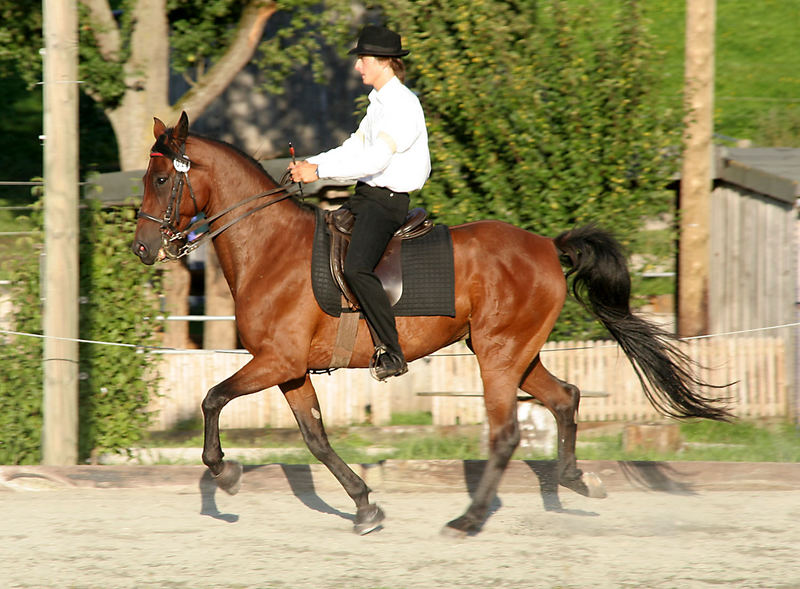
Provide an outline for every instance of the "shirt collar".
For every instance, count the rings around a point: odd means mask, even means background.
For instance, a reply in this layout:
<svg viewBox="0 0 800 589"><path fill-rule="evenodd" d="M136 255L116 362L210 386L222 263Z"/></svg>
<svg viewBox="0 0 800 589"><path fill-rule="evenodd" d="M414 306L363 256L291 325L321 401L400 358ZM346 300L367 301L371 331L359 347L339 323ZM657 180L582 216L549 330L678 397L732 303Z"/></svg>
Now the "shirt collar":
<svg viewBox="0 0 800 589"><path fill-rule="evenodd" d="M396 76L393 76L379 91L374 89L368 95L370 102L376 102L381 103L383 99L393 93L402 84Z"/></svg>

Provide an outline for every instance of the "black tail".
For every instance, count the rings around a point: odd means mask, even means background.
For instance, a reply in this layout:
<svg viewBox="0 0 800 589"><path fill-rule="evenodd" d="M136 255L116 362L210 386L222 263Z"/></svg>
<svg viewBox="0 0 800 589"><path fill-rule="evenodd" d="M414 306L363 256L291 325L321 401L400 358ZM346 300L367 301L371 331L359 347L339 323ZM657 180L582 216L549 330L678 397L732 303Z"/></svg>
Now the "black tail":
<svg viewBox="0 0 800 589"><path fill-rule="evenodd" d="M723 400L703 395L700 389L721 388L703 382L693 374L694 362L676 346L675 336L632 314L629 305L631 290L630 277L622 247L611 234L592 225L564 232L553 240L562 255L562 263L569 268L566 278L572 277L572 291L577 300L601 321L631 361L648 399L657 410L665 415L677 418L697 417L726 421L733 417L726 407Z"/></svg>

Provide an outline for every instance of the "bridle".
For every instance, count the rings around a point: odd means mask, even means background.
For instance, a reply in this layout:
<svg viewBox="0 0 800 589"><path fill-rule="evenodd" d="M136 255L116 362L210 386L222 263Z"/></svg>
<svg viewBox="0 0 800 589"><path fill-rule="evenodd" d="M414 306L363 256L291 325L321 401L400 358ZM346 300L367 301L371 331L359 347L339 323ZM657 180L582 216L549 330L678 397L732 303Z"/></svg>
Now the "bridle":
<svg viewBox="0 0 800 589"><path fill-rule="evenodd" d="M260 210L290 197L299 191L299 184L283 183L275 188L246 198L228 207L211 217L199 216L200 212L188 175L192 162L185 153L185 143L181 146L180 153L175 152L164 144L157 142L156 146L161 149L151 151L150 157L171 157L175 171L170 196L163 216L159 218L140 209L137 213L137 218L148 220L159 224L161 233L161 248L165 255L164 261L178 259L187 255L205 242L215 237L237 222ZM210 224L230 212L248 203L273 195L277 196L243 213L211 232L207 230L191 239L191 234L204 226L210 227ZM180 222L180 206L185 184L188 189L195 209L193 220L184 230L177 229ZM174 253L167 247L170 243L179 240L187 241Z"/></svg>
<svg viewBox="0 0 800 589"><path fill-rule="evenodd" d="M186 149L183 145L180 154L171 154L177 179L173 177L171 193L164 214L160 219L141 210L137 214L137 218L142 218L159 223L162 235L162 243L164 239L171 241L178 239L181 232L176 228L180 221L180 206L183 193L184 182L188 187L195 209L195 217L199 212L195 195L188 178L188 172L191 167L191 163L188 157L182 152ZM152 151L149 157L170 157L159 151ZM177 212L177 217L173 223L173 212Z"/></svg>

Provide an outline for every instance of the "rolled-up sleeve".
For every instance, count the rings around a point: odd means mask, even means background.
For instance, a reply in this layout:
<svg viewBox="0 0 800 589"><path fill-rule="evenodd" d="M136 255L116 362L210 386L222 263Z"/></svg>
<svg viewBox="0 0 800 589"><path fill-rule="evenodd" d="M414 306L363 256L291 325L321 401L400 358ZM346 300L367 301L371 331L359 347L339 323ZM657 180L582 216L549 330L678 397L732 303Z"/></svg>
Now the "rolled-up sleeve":
<svg viewBox="0 0 800 589"><path fill-rule="evenodd" d="M360 178L376 174L384 170L388 165L394 152L391 142L379 135L378 140L371 144L367 143L366 136L359 130L338 147L308 159L309 162L318 165L317 173L320 178L331 178L337 180L347 180Z"/></svg>

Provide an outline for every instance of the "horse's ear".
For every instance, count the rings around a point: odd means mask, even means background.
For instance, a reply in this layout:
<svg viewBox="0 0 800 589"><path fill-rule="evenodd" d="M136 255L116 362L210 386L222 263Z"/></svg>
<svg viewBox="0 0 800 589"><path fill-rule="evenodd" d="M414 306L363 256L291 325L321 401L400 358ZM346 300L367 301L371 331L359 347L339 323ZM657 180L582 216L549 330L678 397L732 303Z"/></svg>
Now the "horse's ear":
<svg viewBox="0 0 800 589"><path fill-rule="evenodd" d="M185 111L182 111L181 115L178 122L173 131L173 139L177 140L181 144L185 142L188 135L189 125L188 117Z"/></svg>
<svg viewBox="0 0 800 589"><path fill-rule="evenodd" d="M162 121L156 117L154 117L154 126L153 131L155 139L159 139L160 136L165 133L166 129L166 125Z"/></svg>

